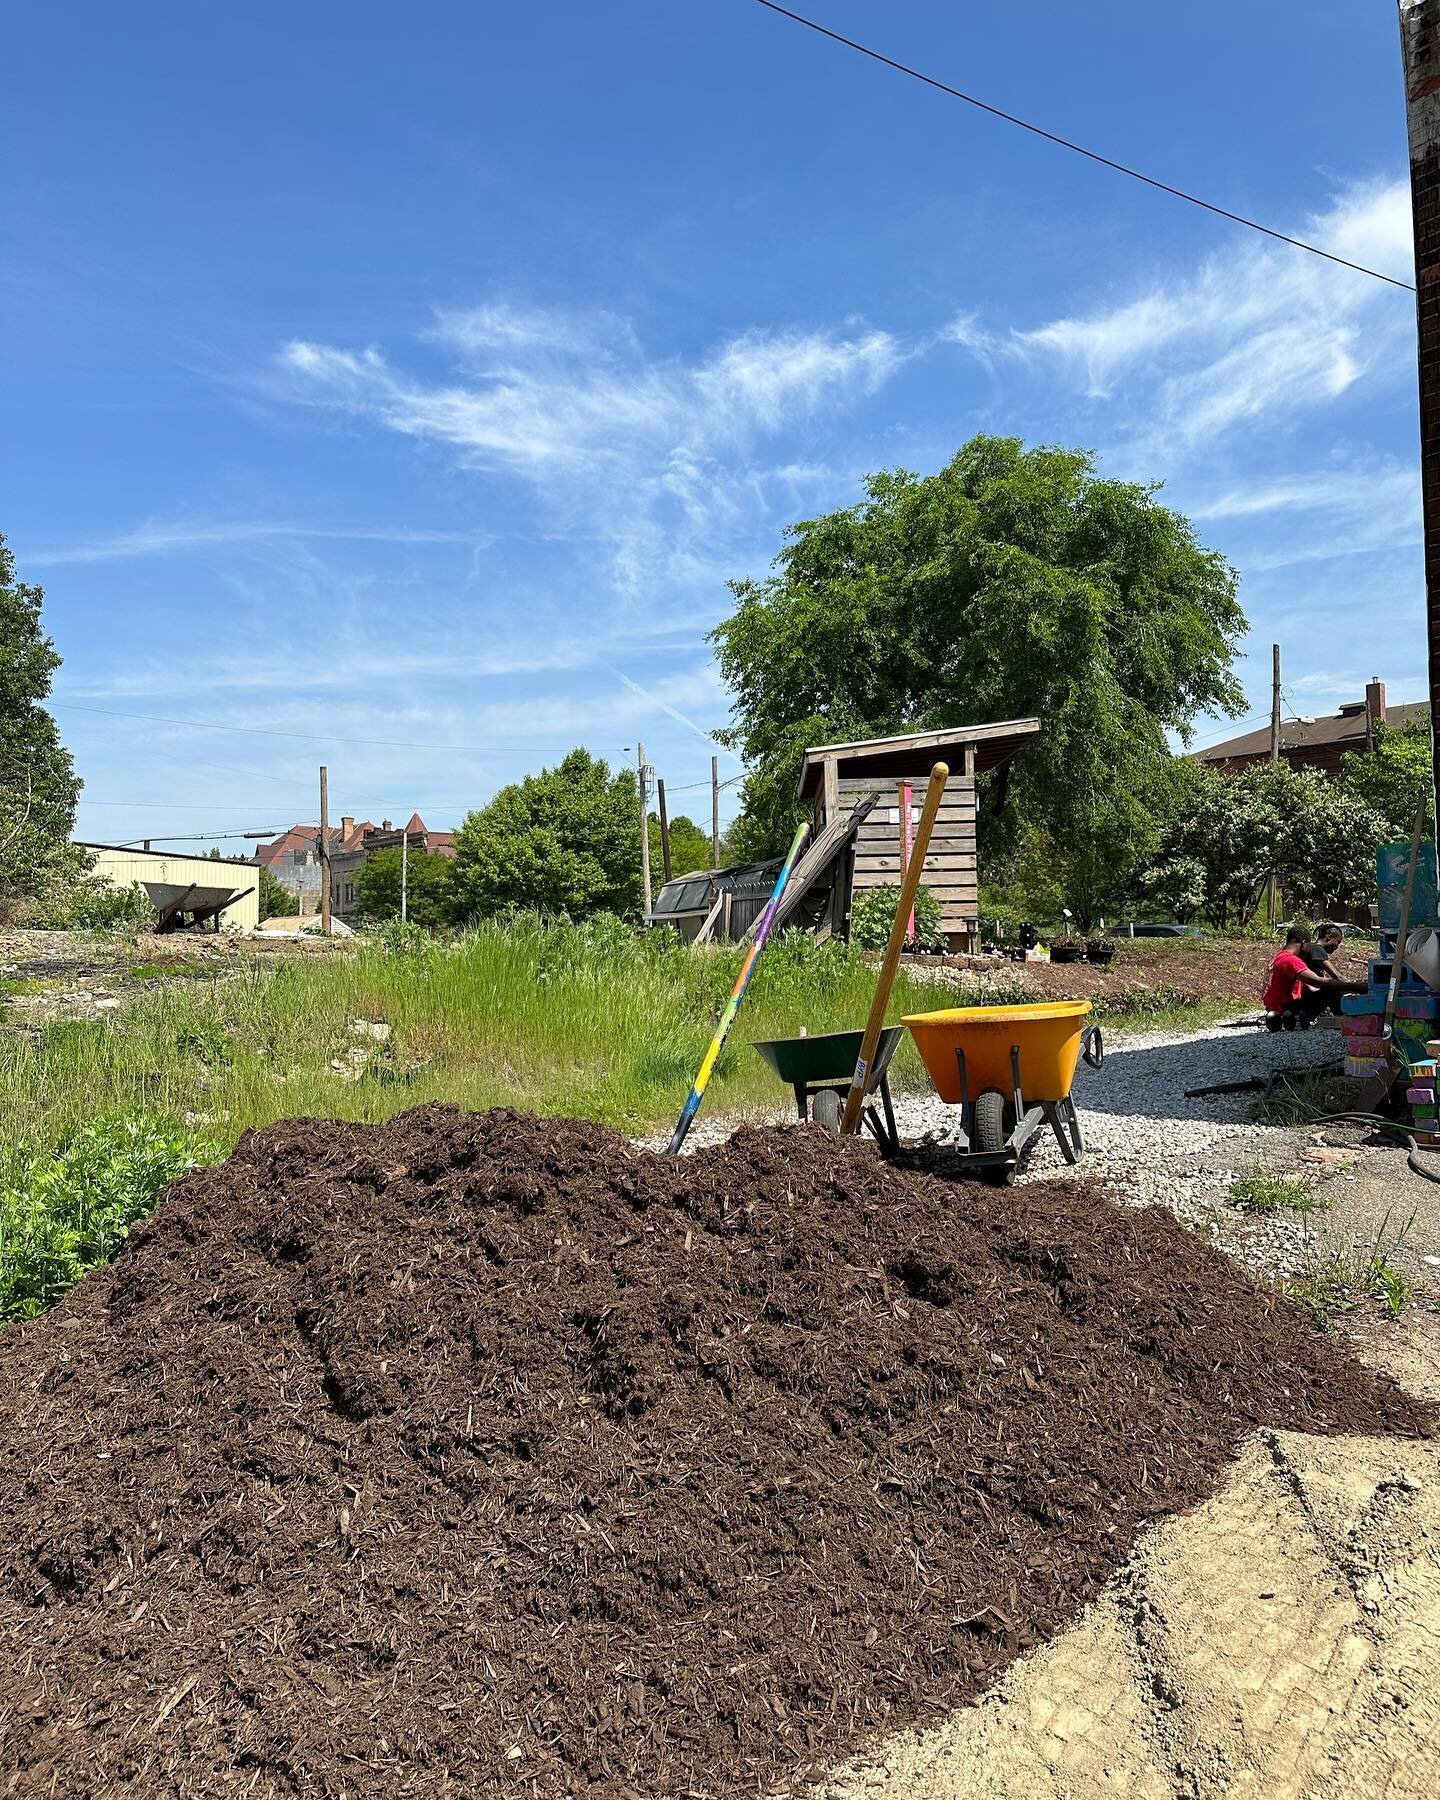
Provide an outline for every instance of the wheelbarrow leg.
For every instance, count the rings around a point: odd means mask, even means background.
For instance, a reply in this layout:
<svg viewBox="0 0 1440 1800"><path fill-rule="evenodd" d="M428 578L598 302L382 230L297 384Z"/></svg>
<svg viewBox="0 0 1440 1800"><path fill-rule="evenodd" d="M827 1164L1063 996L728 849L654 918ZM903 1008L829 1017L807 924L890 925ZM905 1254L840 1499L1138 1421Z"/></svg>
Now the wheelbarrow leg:
<svg viewBox="0 0 1440 1800"><path fill-rule="evenodd" d="M1073 1099L1068 1096L1059 1102L1046 1102L1045 1111L1065 1160L1071 1166L1079 1161L1084 1149L1082 1134Z"/></svg>
<svg viewBox="0 0 1440 1800"><path fill-rule="evenodd" d="M886 1146L892 1153L899 1150L899 1138L888 1080L888 1069L881 1079L879 1086L880 1097L882 1102L887 1133Z"/></svg>
<svg viewBox="0 0 1440 1800"><path fill-rule="evenodd" d="M808 1092L806 1084L802 1082L797 1082L792 1085L797 1109L798 1118L800 1122L806 1122L809 1116L808 1099Z"/></svg>

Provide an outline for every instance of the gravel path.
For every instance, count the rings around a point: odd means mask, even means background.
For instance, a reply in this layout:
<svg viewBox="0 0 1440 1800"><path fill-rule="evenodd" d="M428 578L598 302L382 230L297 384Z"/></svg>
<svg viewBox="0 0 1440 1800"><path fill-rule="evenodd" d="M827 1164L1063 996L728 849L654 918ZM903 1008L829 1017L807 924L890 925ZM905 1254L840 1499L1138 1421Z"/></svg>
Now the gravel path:
<svg viewBox="0 0 1440 1800"><path fill-rule="evenodd" d="M1162 1204L1262 1275L1292 1272L1316 1233L1298 1215L1245 1216L1227 1204L1228 1187L1237 1176L1261 1164L1280 1170L1294 1165L1307 1144L1303 1133L1251 1122L1255 1093L1184 1098L1187 1089L1274 1073L1288 1067L1321 1067L1338 1059L1340 1039L1330 1030L1278 1035L1221 1027L1189 1032L1124 1032L1107 1026L1105 1065L1096 1072L1082 1063L1073 1086L1087 1151L1078 1166L1066 1165L1047 1127L1035 1141L1019 1180L1069 1178L1101 1180L1122 1204ZM897 1122L904 1139L930 1139L939 1150L956 1139L959 1114L929 1091L895 1095ZM687 1149L725 1140L738 1122L734 1116L702 1117L687 1141ZM764 1121L793 1122L793 1109L778 1107ZM645 1142L663 1150L666 1134Z"/></svg>

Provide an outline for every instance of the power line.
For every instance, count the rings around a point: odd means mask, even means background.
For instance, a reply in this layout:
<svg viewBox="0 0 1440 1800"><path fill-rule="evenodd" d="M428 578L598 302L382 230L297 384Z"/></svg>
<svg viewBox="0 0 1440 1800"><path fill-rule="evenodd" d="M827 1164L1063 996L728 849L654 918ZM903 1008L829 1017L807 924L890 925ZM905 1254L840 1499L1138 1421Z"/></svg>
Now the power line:
<svg viewBox="0 0 1440 1800"><path fill-rule="evenodd" d="M967 104L1125 176L1281 242L1411 293L1416 292L1413 285L1270 227L1112 159L905 64L771 0L757 0L761 6L862 55Z"/></svg>

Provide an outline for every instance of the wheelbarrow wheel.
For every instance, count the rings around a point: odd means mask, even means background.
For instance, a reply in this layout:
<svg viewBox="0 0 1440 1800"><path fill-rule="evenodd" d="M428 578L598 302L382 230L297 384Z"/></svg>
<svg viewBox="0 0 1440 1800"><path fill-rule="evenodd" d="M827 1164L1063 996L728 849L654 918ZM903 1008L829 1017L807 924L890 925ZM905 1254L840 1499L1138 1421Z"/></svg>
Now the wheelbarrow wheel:
<svg viewBox="0 0 1440 1800"><path fill-rule="evenodd" d="M1009 1131L1006 1116L1011 1104L999 1089L985 1089L977 1096L974 1107L975 1147L979 1151L992 1153L1004 1151Z"/></svg>
<svg viewBox="0 0 1440 1800"><path fill-rule="evenodd" d="M838 1137L840 1128L841 1110L841 1100L839 1094L829 1089L823 1089L814 1093L811 1104L811 1111L814 1122L822 1126L833 1135Z"/></svg>

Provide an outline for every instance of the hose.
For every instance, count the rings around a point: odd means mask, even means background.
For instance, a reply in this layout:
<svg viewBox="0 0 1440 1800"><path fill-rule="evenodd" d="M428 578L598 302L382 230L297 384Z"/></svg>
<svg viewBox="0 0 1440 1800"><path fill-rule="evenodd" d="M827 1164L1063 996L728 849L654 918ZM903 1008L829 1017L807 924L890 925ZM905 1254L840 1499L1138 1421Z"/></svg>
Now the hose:
<svg viewBox="0 0 1440 1800"><path fill-rule="evenodd" d="M1420 1159L1421 1151L1413 1131L1409 1126L1373 1113L1349 1112L1337 1112L1316 1116L1311 1122L1315 1124L1348 1124L1363 1125L1373 1130L1390 1131L1403 1141L1407 1149L1407 1164L1411 1170L1427 1180L1440 1183L1440 1171L1425 1167Z"/></svg>

